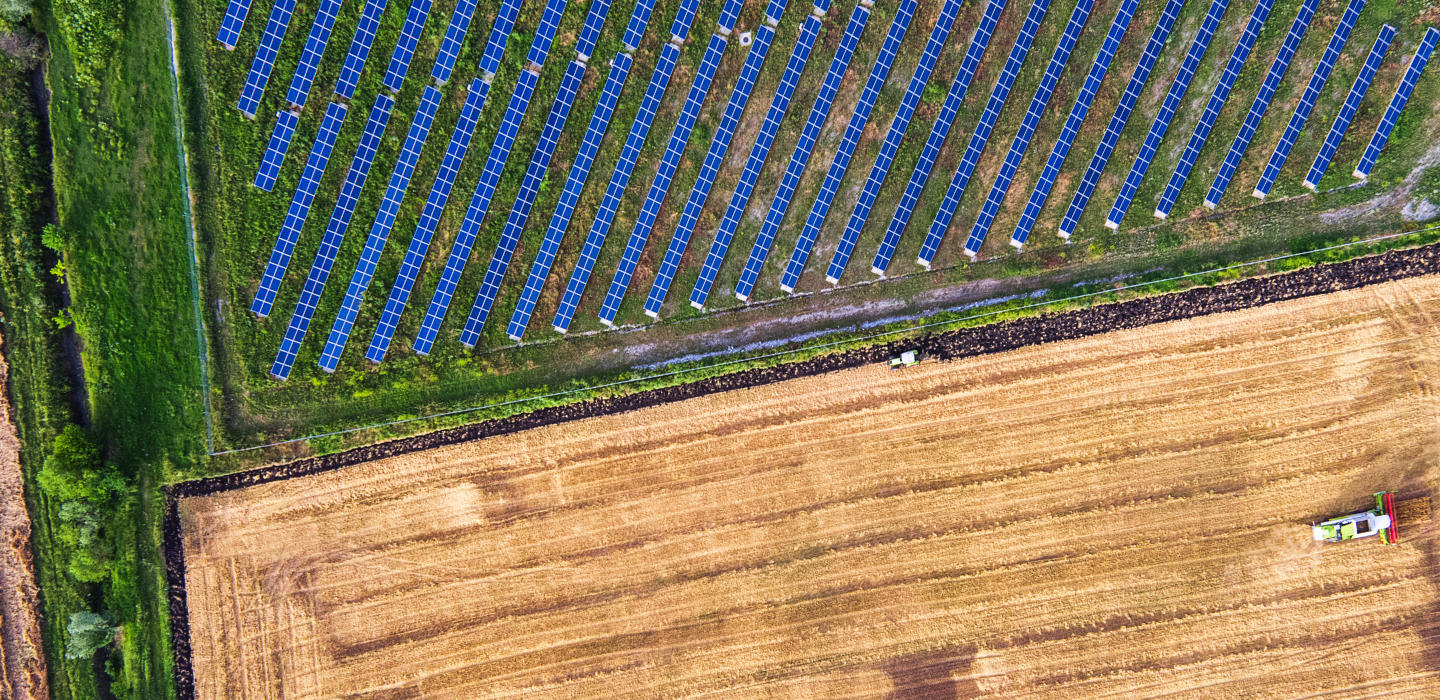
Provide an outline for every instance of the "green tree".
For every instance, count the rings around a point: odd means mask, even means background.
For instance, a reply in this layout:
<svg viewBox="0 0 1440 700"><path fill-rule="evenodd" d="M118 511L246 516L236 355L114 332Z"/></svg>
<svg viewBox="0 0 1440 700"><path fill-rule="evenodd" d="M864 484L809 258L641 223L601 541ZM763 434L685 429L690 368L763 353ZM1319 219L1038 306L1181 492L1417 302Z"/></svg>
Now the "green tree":
<svg viewBox="0 0 1440 700"><path fill-rule="evenodd" d="M72 659L84 659L92 657L97 651L112 643L118 630L109 615L88 611L83 611L72 614L67 625L67 639L65 657Z"/></svg>

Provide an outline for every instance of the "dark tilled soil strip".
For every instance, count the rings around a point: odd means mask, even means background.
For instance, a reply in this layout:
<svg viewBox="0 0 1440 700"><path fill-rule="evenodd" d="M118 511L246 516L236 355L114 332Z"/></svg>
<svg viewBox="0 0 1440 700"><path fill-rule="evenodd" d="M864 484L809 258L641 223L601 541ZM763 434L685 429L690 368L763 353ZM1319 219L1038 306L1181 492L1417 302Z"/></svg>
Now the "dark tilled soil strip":
<svg viewBox="0 0 1440 700"><path fill-rule="evenodd" d="M1409 250L1397 251L1236 282L951 331L764 368L750 369L691 383L554 407L317 457L168 486L164 534L176 686L181 700L194 699L183 551L177 504L179 498L208 495L454 444L591 417L619 413L711 394L882 362L901 349L917 349L931 357L946 360L983 355L1174 320L1180 320L1440 272L1440 243Z"/></svg>

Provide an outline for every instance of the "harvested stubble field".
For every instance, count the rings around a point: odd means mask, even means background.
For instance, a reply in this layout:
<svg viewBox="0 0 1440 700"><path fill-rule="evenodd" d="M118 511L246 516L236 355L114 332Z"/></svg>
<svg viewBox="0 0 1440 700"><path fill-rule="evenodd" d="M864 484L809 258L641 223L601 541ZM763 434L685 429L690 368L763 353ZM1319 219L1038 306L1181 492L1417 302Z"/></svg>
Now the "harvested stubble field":
<svg viewBox="0 0 1440 700"><path fill-rule="evenodd" d="M20 459L20 442L13 422L9 400L9 369L4 357L0 355L0 696L14 700L36 700L49 697L48 684L42 646L40 618L40 600L31 553L31 525L26 507Z"/></svg>
<svg viewBox="0 0 1440 700"><path fill-rule="evenodd" d="M1440 277L1430 276L898 372L868 366L456 445L180 501L196 693L201 697L488 697L540 692L569 697L985 695L1093 696L1186 693L1197 697L1433 696L1440 691L1440 580L1434 532L1411 527L1402 546L1313 544L1306 523L1363 507L1375 489L1435 497L1440 455Z"/></svg>

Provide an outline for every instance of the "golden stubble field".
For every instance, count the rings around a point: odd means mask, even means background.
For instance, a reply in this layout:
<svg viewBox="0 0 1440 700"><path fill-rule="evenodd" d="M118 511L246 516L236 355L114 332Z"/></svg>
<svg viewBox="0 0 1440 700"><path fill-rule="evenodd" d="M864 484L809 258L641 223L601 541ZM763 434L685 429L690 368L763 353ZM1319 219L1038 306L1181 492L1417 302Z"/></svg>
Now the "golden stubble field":
<svg viewBox="0 0 1440 700"><path fill-rule="evenodd" d="M868 367L504 436L181 502L196 690L204 698L469 698L543 694L561 697L1037 696L1362 697L1440 695L1440 571L1434 532L1402 528L1403 545L1311 543L1308 522L1364 507L1375 490L1434 496L1440 456L1440 278L1429 277L950 363L933 362L900 372Z"/></svg>

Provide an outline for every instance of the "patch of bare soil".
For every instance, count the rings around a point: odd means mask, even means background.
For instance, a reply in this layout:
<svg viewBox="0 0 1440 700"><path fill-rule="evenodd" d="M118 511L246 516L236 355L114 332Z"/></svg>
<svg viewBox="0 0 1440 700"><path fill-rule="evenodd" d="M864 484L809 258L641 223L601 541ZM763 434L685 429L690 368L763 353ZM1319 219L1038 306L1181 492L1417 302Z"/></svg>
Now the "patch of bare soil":
<svg viewBox="0 0 1440 700"><path fill-rule="evenodd" d="M0 601L0 686L6 697L18 700L42 700L49 696L40 625L40 604L31 555L31 526L24 497L20 458L20 444L13 424L8 398L8 366L0 355L0 541Z"/></svg>
<svg viewBox="0 0 1440 700"><path fill-rule="evenodd" d="M198 697L668 697L723 693L756 697L976 695L1270 697L1440 692L1440 575L1433 527L1412 528L1395 548L1368 541L1323 546L1310 541L1308 522L1365 507L1373 490L1435 498L1440 439L1440 277L1428 276L893 372L878 366L859 367L385 458L345 468L179 500L195 689Z"/></svg>

